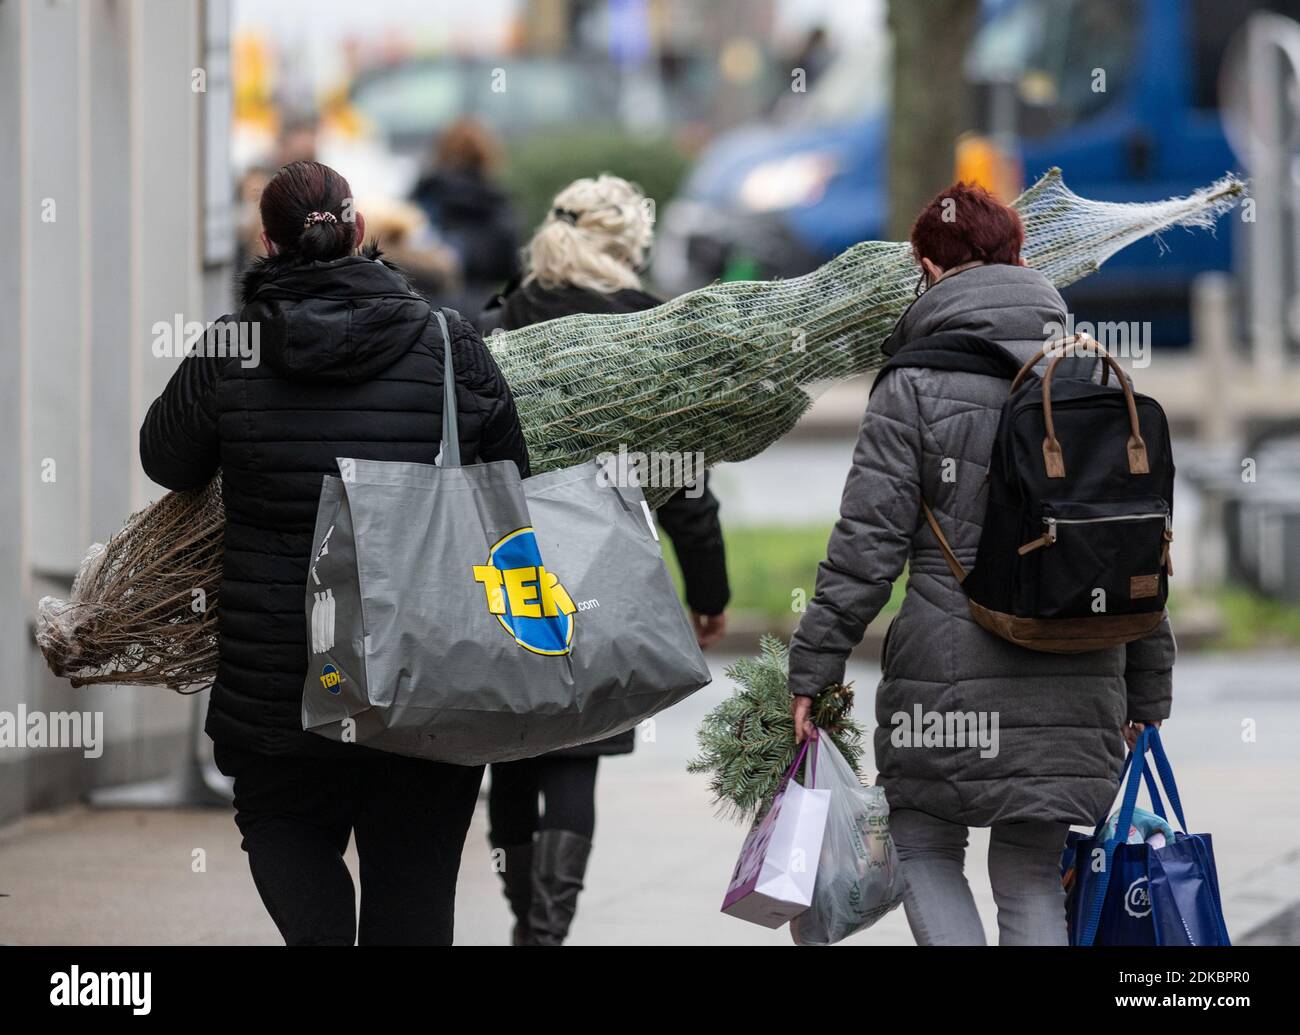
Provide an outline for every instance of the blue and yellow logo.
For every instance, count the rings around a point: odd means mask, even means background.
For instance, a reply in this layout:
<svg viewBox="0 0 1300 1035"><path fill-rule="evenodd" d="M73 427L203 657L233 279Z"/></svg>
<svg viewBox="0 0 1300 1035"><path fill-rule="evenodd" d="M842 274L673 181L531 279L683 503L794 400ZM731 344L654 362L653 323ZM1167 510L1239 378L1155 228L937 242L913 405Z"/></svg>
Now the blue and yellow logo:
<svg viewBox="0 0 1300 1035"><path fill-rule="evenodd" d="M473 566L473 578L485 588L487 608L519 646L538 654L561 655L569 653L573 635L575 606L556 575L543 567L533 527L523 527L503 537L490 550L486 564Z"/></svg>
<svg viewBox="0 0 1300 1035"><path fill-rule="evenodd" d="M324 688L329 692L336 695L341 692L342 675L333 663L327 663L323 667L319 678Z"/></svg>

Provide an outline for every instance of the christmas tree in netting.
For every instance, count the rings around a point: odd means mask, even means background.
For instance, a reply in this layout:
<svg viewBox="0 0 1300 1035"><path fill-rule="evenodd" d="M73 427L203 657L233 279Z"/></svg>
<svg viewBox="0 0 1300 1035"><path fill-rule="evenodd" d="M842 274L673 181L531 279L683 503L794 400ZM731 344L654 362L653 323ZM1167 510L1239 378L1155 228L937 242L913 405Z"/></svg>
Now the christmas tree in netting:
<svg viewBox="0 0 1300 1035"><path fill-rule="evenodd" d="M881 345L911 298L917 272L905 243L863 242L805 276L782 281L716 283L652 309L632 314L571 316L492 336L488 343L515 396L535 472L543 472L626 450L671 461L672 484L641 479L648 502L655 507L704 467L751 458L792 429L822 386L877 368ZM52 669L80 684L106 682L166 685L177 689L209 683L215 672L214 628L223 516L217 488L171 494L130 518L66 601L43 599L38 614L38 641ZM1085 276L1126 245L1174 227L1208 228L1244 194L1244 184L1231 176L1181 199L1125 204L1091 201L1072 194L1054 168L1014 202L1026 227L1025 260L1062 287ZM203 533L180 543L154 540L147 531L161 522L157 507ZM195 612L189 592L197 586L207 590L206 609Z"/></svg>
<svg viewBox="0 0 1300 1035"><path fill-rule="evenodd" d="M547 470L620 449L682 457L685 464L700 453L706 466L749 459L793 428L822 386L878 367L881 346L913 295L917 269L906 243L864 241L805 276L783 281L715 283L638 314L572 316L492 336L490 346L514 392L535 470ZM1054 168L1014 203L1026 227L1024 258L1061 288L1085 276L1126 245L1173 226L1210 228L1245 189L1231 177L1186 197L1151 203L1121 204L1090 201L1072 194ZM674 487L642 482L652 507L673 494Z"/></svg>

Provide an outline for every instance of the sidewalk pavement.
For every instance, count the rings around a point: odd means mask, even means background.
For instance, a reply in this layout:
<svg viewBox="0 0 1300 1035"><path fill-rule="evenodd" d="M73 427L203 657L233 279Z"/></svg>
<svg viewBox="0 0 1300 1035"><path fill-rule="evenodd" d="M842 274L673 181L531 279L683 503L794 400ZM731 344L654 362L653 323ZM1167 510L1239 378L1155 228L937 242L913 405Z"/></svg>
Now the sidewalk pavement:
<svg viewBox="0 0 1300 1035"><path fill-rule="evenodd" d="M27 818L0 832L0 899L0 944L277 944L278 934L260 905L228 811L98 811L77 808ZM1179 662L1175 712L1164 737L1193 828L1213 832L1229 927L1236 940L1293 941L1300 926L1300 799L1293 791L1300 773L1300 704L1296 656L1190 657ZM704 778L685 773L700 717L730 690L722 672L727 659L711 659L716 683L659 718L632 756L602 759L595 849L571 940L572 944L791 944L787 930L770 931L724 916L717 911L745 831L713 815ZM511 922L488 857L485 812L481 801L467 841L458 891L457 943L505 944ZM996 940L995 916L985 868L987 835L975 830L968 853L968 875L991 942ZM901 908L848 944L911 945ZM869 725L876 668L856 662L849 673L858 686L857 713ZM1245 722L1254 722L1255 742L1242 741Z"/></svg>

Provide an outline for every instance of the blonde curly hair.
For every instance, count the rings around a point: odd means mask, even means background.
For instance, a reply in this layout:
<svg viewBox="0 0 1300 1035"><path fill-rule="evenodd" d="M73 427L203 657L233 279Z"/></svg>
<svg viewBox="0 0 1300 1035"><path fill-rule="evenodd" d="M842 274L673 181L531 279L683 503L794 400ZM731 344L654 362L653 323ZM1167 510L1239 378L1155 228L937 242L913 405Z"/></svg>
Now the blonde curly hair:
<svg viewBox="0 0 1300 1035"><path fill-rule="evenodd" d="M617 176L602 174L598 177L578 179L556 195L551 209L525 249L527 272L525 283L535 280L547 289L570 285L602 293L641 287L638 270L644 263L654 238L652 205L637 186Z"/></svg>

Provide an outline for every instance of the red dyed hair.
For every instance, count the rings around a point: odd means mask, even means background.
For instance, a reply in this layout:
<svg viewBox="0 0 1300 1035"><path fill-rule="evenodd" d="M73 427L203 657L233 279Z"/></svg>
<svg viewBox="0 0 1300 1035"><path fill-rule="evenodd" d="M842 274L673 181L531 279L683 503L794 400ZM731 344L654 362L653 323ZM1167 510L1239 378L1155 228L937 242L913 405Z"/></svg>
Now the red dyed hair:
<svg viewBox="0 0 1300 1035"><path fill-rule="evenodd" d="M1024 238L1024 229L1018 213L977 184L958 182L935 196L920 213L911 230L910 239L914 256L918 261L925 257L945 270L974 261L996 264L1019 264Z"/></svg>

